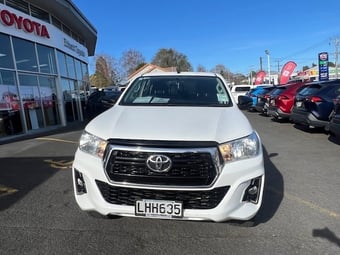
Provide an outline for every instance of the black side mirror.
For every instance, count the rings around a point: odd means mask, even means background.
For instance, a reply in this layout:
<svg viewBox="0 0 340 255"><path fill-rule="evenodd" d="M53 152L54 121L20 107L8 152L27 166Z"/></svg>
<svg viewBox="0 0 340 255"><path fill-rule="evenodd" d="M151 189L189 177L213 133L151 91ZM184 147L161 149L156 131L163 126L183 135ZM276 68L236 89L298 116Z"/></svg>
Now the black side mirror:
<svg viewBox="0 0 340 255"><path fill-rule="evenodd" d="M252 104L253 103L253 99L252 98L248 96L247 96L242 95L238 96L238 107L242 110L248 109Z"/></svg>

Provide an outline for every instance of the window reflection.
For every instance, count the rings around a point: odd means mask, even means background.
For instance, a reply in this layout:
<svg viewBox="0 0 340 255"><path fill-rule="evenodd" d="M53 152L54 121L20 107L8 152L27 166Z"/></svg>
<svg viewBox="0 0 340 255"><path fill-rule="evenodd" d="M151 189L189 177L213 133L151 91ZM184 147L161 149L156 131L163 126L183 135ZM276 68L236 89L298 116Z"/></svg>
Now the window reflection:
<svg viewBox="0 0 340 255"><path fill-rule="evenodd" d="M48 73L55 74L56 72L55 58L53 49L49 47L41 45L37 45L38 56L39 62L39 66L40 72L44 73Z"/></svg>
<svg viewBox="0 0 340 255"><path fill-rule="evenodd" d="M46 122L46 126L60 124L60 117L59 112L57 106L57 98L56 87L55 78L53 77L43 76L39 76L40 93L41 95L43 109Z"/></svg>
<svg viewBox="0 0 340 255"><path fill-rule="evenodd" d="M20 92L21 97L23 102L24 111L26 118L27 129L36 129L44 127L43 118L41 107L41 98L38 86L38 80L36 75L19 74Z"/></svg>
<svg viewBox="0 0 340 255"><path fill-rule="evenodd" d="M11 71L0 70L0 116L1 120L0 125L0 136L11 135L22 132L23 130L20 115L20 103L16 84L15 73Z"/></svg>
<svg viewBox="0 0 340 255"><path fill-rule="evenodd" d="M38 70L37 62L34 44L31 42L17 38L13 38L13 44L17 69L20 70L30 71L37 72Z"/></svg>
<svg viewBox="0 0 340 255"><path fill-rule="evenodd" d="M68 72L69 76L67 77L75 79L76 77L75 68L74 61L73 57L72 57L68 55L66 55L66 60Z"/></svg>
<svg viewBox="0 0 340 255"><path fill-rule="evenodd" d="M66 77L68 76L66 62L65 54L59 51L57 51L57 55L59 68L60 75Z"/></svg>
<svg viewBox="0 0 340 255"><path fill-rule="evenodd" d="M75 60L75 63L77 80L82 80L82 75L83 77L82 73L81 62L79 60Z"/></svg>
<svg viewBox="0 0 340 255"><path fill-rule="evenodd" d="M0 33L0 46L1 44L0 51L0 67L5 68L14 69L14 66L12 56L12 52L11 50L9 36L7 36L3 34Z"/></svg>

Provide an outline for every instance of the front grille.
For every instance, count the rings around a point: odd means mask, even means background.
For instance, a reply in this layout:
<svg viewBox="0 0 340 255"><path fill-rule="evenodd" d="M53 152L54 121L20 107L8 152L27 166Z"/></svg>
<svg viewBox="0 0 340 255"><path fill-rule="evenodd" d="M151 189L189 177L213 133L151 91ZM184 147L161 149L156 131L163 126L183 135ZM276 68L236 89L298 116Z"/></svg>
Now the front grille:
<svg viewBox="0 0 340 255"><path fill-rule="evenodd" d="M121 149L115 147L108 155L105 168L107 175L112 182L154 185L177 186L208 186L212 184L216 177L217 171L213 160L211 154L208 149L199 151L190 151L186 150L182 151L165 151L160 153L170 158L172 162L172 166L170 170L166 172L154 172L147 167L146 162L148 157L159 152L150 151L150 149L146 151L141 150Z"/></svg>
<svg viewBox="0 0 340 255"><path fill-rule="evenodd" d="M111 204L135 206L135 201L143 199L167 200L172 201L178 201L183 203L183 209L211 209L216 207L228 192L230 186L216 188L212 190L205 191L161 190L138 189L134 188L129 188L119 187L113 186L101 181L96 180L97 185L102 195L106 201Z"/></svg>

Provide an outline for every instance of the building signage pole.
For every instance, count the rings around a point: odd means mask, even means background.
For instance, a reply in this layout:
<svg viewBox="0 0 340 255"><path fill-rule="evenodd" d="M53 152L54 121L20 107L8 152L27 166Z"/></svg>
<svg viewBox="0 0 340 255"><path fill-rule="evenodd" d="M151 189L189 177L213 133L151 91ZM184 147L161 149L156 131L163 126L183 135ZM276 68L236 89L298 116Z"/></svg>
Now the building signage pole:
<svg viewBox="0 0 340 255"><path fill-rule="evenodd" d="M319 81L324 81L329 80L329 72L328 57L328 53L326 52L322 52L318 54L318 58L319 76Z"/></svg>

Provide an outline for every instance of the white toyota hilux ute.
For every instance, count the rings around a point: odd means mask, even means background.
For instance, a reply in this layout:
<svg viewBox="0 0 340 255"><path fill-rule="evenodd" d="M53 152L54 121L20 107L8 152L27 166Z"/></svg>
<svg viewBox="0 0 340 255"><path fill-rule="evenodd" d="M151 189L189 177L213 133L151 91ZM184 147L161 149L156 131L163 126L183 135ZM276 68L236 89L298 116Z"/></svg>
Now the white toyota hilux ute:
<svg viewBox="0 0 340 255"><path fill-rule="evenodd" d="M90 121L85 128L81 136L72 167L73 175L74 193L77 203L82 210L96 212L102 215L109 215L186 220L208 220L218 222L230 220L239 220L244 221L254 218L261 206L265 176L262 145L258 135L245 116L238 108L223 78L219 74L186 72L178 73L153 73L142 75L130 83L114 106Z"/></svg>

